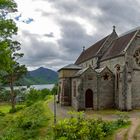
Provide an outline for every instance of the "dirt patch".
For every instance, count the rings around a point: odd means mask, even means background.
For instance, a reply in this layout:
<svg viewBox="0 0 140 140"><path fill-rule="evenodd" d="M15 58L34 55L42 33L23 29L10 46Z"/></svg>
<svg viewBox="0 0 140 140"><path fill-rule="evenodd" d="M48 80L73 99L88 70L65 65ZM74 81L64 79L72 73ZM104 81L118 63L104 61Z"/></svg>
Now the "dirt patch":
<svg viewBox="0 0 140 140"><path fill-rule="evenodd" d="M133 136L134 138L134 134L137 128L140 123L140 122L139 118L131 118L131 125L128 131L128 140L134 140Z"/></svg>
<svg viewBox="0 0 140 140"><path fill-rule="evenodd" d="M127 133L128 129L126 128L127 129L122 129L118 132L117 132L115 136L115 140L123 140L126 133Z"/></svg>

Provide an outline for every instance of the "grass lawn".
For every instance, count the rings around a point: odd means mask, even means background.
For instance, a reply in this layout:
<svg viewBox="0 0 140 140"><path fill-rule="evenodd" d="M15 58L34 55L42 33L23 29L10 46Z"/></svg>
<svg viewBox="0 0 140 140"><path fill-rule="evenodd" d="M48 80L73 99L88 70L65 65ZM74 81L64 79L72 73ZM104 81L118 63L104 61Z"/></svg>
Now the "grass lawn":
<svg viewBox="0 0 140 140"><path fill-rule="evenodd" d="M7 113L8 113L11 107L10 104L6 103L1 103L0 106L0 112Z"/></svg>
<svg viewBox="0 0 140 140"><path fill-rule="evenodd" d="M4 113L8 113L11 108L11 105L8 103L0 103L0 112ZM24 107L26 105L21 104L17 104L16 107Z"/></svg>

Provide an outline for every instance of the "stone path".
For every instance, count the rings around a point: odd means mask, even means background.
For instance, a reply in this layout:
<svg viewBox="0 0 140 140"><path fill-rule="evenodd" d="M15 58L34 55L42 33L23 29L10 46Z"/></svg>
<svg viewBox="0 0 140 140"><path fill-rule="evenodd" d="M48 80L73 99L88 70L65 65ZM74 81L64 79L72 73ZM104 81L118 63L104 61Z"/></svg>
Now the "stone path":
<svg viewBox="0 0 140 140"><path fill-rule="evenodd" d="M124 136L127 132L128 135L127 136L128 140L133 140L133 136L136 129L140 123L140 110L136 111L128 112L128 117L129 115L132 124L131 125L129 129L123 129L115 135L115 140L123 140ZM88 110L84 112L87 118L93 118L93 116L100 117L105 120L113 120L117 118L117 114L108 114L98 113L98 111ZM56 108L57 120L67 118L69 117L68 113L69 111L73 111L74 109L72 107L62 106L60 104L56 104ZM49 107L52 111L53 113L54 109L54 104L52 100L49 104Z"/></svg>

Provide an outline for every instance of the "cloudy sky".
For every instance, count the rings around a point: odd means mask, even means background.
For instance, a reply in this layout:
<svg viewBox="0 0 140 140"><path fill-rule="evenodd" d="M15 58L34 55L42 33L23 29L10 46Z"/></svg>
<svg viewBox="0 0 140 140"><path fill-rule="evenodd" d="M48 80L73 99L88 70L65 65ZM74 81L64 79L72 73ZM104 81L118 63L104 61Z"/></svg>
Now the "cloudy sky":
<svg viewBox="0 0 140 140"><path fill-rule="evenodd" d="M18 39L21 43L22 51L24 54L24 58L22 58L21 63L26 65L29 70L35 69L42 66L55 70L57 70L61 67L67 64L74 63L76 59L82 51L83 45L87 48L103 37L104 37L112 32L112 26L115 25L117 33L120 34L138 26L140 26L140 9L139 11L140 4L140 0L15 0L18 5L18 11L15 15L15 20L19 28Z"/></svg>

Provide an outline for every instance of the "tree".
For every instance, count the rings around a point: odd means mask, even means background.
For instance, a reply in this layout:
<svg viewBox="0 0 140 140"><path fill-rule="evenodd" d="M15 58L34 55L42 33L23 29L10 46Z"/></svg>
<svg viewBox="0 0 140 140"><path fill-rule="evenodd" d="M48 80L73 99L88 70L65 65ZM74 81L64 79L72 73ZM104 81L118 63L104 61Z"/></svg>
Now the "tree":
<svg viewBox="0 0 140 140"><path fill-rule="evenodd" d="M20 43L17 41L13 40L13 36L16 35L17 35L18 28L16 26L15 22L11 19L8 18L8 13L14 12L17 11L17 7L16 3L12 0L0 0L0 63L2 64L0 67L0 77L2 80L2 82L8 84L10 88L11 98L12 109L14 110L15 108L15 101L16 95L14 91L14 86L22 76L26 73L27 69L26 69L25 65L19 65L21 64L17 61L23 56L23 54L18 52L20 49Z"/></svg>
<svg viewBox="0 0 140 140"><path fill-rule="evenodd" d="M7 57L10 53L9 47L7 41L7 39L12 39L12 36L17 34L17 28L15 22L11 19L8 18L8 13L14 12L17 11L17 7L16 3L12 0L0 0L0 65L1 63L0 68L1 71L6 70L4 69L8 67L8 63L6 62L8 62L10 58L8 57Z"/></svg>

